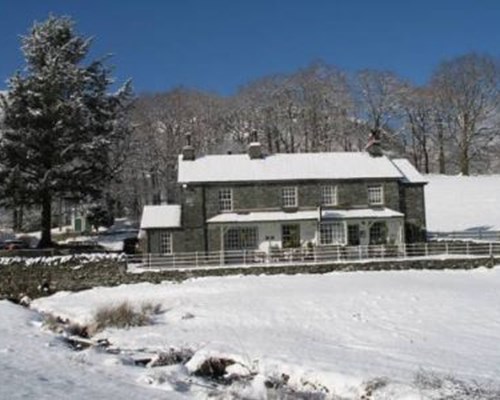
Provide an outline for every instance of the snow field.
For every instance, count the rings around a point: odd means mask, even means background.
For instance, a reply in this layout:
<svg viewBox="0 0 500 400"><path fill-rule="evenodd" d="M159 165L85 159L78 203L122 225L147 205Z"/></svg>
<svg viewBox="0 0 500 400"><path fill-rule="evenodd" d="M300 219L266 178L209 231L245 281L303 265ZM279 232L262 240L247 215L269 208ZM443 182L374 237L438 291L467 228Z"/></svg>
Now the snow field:
<svg viewBox="0 0 500 400"><path fill-rule="evenodd" d="M244 276L195 279L179 284L170 283L126 285L114 288L99 288L77 293L61 293L34 301L32 308L85 324L91 321L93 313L101 306L126 301L139 305L144 302L161 303L165 312L158 316L154 325L123 330L107 329L96 336L106 338L115 346L127 349L146 349L150 351L164 351L170 348L189 348L195 351L195 356L187 365L188 371L196 369L197 365L212 354L236 360L262 377L289 375L291 385L304 388L304 384L327 388L330 394L354 398L362 393L363 383L382 377L389 377L392 383L388 389L412 396L411 381L420 370L481 382L500 382L500 347L500 314L499 303L500 268L489 270L482 268L474 271L417 271L334 273L325 275L265 276ZM257 397L260 389L252 387L252 393ZM173 387L167 378L164 384Z"/></svg>
<svg viewBox="0 0 500 400"><path fill-rule="evenodd" d="M483 229L487 230L500 231L500 175L465 176L428 175L424 177L430 182L425 186L427 229L432 232L446 232Z"/></svg>

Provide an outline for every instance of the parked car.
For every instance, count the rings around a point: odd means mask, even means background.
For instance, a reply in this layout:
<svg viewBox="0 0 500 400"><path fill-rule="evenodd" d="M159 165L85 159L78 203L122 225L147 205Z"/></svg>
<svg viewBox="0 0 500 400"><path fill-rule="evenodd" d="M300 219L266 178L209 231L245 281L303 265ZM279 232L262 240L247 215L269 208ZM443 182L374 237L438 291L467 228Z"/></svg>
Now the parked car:
<svg viewBox="0 0 500 400"><path fill-rule="evenodd" d="M104 252L106 249L95 241L91 240L73 240L57 246L61 249L67 249L73 252L79 253L80 252Z"/></svg>
<svg viewBox="0 0 500 400"><path fill-rule="evenodd" d="M136 254L138 253L138 249L139 239L136 237L128 237L130 238L125 238L123 241L123 252L127 254Z"/></svg>
<svg viewBox="0 0 500 400"><path fill-rule="evenodd" d="M11 239L9 240L5 240L3 243L3 247L1 247L5 250L9 250L28 249L29 245L24 240L18 239Z"/></svg>

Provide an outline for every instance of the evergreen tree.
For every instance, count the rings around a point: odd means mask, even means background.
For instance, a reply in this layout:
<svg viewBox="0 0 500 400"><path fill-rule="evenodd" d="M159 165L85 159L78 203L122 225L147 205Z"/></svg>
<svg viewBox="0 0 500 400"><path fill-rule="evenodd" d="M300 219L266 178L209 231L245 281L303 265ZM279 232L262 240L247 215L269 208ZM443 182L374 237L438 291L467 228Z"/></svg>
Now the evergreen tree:
<svg viewBox="0 0 500 400"><path fill-rule="evenodd" d="M130 130L125 118L132 98L131 87L129 81L115 93L110 93L110 86L113 82L110 69L102 59L83 65L92 41L75 33L73 21L66 17L50 16L44 23L35 23L28 35L22 38L22 50L25 56L26 68L9 79L7 94L2 97L4 116L4 127L0 142L0 201L8 206L21 199L27 205L37 205L41 207L42 234L39 247L51 247L51 205L55 198L68 198L84 200L98 198L113 178L114 170L112 149L125 139Z"/></svg>

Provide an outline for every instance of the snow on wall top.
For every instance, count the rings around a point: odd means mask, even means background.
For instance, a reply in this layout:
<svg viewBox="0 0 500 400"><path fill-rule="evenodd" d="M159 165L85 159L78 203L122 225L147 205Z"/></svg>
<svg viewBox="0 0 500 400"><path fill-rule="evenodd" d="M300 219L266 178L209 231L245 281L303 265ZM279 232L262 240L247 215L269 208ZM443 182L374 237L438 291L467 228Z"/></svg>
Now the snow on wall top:
<svg viewBox="0 0 500 400"><path fill-rule="evenodd" d="M404 178L402 172L386 157L371 157L368 153L354 152L332 152L330 153L310 153L276 154L267 156L261 159L250 159L247 154L233 155L209 155L198 158L193 161L185 161L179 158L179 170L178 179L179 183L202 182L234 182L267 181L342 179L379 178Z"/></svg>
<svg viewBox="0 0 500 400"><path fill-rule="evenodd" d="M407 159L393 159L392 161L404 176L405 180L410 183L427 183L427 181L417 170Z"/></svg>
<svg viewBox="0 0 500 400"><path fill-rule="evenodd" d="M140 229L169 228L177 228L181 227L181 205L151 205L149 206L144 206L140 227Z"/></svg>

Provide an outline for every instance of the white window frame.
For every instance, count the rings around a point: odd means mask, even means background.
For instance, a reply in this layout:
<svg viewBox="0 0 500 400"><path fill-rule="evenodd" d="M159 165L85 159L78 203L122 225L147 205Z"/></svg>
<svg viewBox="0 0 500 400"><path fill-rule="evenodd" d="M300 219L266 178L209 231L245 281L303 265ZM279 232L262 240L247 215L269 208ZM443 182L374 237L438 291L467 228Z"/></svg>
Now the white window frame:
<svg viewBox="0 0 500 400"><path fill-rule="evenodd" d="M383 185L379 184L377 185L368 185L367 190L368 205L383 205L384 203L384 192Z"/></svg>
<svg viewBox="0 0 500 400"><path fill-rule="evenodd" d="M298 207L298 191L296 186L288 186L282 188L282 206L285 208L294 208Z"/></svg>
<svg viewBox="0 0 500 400"><path fill-rule="evenodd" d="M224 235L224 251L245 250L253 250L258 248L259 232L257 226L242 226L240 227L236 227L228 228Z"/></svg>
<svg viewBox="0 0 500 400"><path fill-rule="evenodd" d="M324 246L331 245L344 245L346 242L346 224L343 222L329 222L325 223L321 223L319 226L319 243Z"/></svg>
<svg viewBox="0 0 500 400"><path fill-rule="evenodd" d="M338 203L338 199L337 186L335 185L324 185L321 189L321 201L322 205L327 206L336 206Z"/></svg>
<svg viewBox="0 0 500 400"><path fill-rule="evenodd" d="M168 231L161 231L159 237L159 248L160 254L172 254L173 244L173 237L172 232Z"/></svg>
<svg viewBox="0 0 500 400"><path fill-rule="evenodd" d="M231 188L221 188L218 192L218 201L219 211L222 212L229 212L233 211L233 192Z"/></svg>

